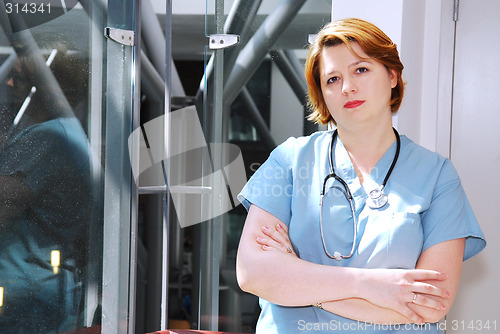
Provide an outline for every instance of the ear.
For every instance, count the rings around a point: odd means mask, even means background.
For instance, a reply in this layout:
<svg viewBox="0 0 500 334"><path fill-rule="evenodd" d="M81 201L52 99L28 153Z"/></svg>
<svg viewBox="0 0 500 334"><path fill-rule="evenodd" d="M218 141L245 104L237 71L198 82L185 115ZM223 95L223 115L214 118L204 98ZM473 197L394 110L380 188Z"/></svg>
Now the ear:
<svg viewBox="0 0 500 334"><path fill-rule="evenodd" d="M391 82L391 88L395 88L398 82L398 75L396 71L392 69L389 70L389 75Z"/></svg>

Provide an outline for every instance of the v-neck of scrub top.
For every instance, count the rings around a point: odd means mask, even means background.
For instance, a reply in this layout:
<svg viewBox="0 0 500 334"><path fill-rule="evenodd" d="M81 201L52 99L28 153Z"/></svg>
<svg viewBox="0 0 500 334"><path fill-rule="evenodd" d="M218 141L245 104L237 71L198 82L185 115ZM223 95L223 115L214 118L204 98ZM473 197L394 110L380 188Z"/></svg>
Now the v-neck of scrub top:
<svg viewBox="0 0 500 334"><path fill-rule="evenodd" d="M360 180L356 173L353 163L344 145L339 137L337 135L334 145L334 151L333 162L336 174L346 182L352 194L355 205L355 211L358 213L364 208L368 194L372 190L380 187L390 167L395 156L396 151L397 141L395 140L382 156L372 169L369 175L365 177L363 184L360 183ZM390 176L388 181L390 181Z"/></svg>

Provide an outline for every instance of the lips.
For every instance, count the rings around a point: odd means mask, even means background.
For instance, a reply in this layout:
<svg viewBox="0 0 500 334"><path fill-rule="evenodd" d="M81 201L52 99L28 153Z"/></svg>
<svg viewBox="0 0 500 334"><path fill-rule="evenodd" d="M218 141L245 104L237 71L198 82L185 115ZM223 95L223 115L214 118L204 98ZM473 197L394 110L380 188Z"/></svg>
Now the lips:
<svg viewBox="0 0 500 334"><path fill-rule="evenodd" d="M353 100L355 101L350 101L345 103L344 107L349 109L356 108L362 105L365 101L361 100Z"/></svg>

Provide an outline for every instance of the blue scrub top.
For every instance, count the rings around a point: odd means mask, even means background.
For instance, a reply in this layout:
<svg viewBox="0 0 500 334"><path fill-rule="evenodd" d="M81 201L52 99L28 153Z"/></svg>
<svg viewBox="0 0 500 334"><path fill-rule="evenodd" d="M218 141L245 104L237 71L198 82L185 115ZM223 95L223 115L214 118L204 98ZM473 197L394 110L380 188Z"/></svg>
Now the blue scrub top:
<svg viewBox="0 0 500 334"><path fill-rule="evenodd" d="M23 130L9 141L0 153L0 176L21 175L35 198L24 210L15 211L9 208L9 203L2 203L0 210L0 286L4 287L5 298L0 315L0 332L5 334L33 333L54 333L81 328L82 310L79 303L83 300L83 287L82 282L88 248L86 239L91 217L93 200L90 154L87 137L78 120L74 117L55 119L33 125ZM58 275L54 274L51 264L51 250L60 250L61 258L61 265Z"/></svg>
<svg viewBox="0 0 500 334"><path fill-rule="evenodd" d="M357 236L355 252L351 258L339 261L329 258L324 251L320 234L320 196L324 178L331 172L328 154L333 131L321 131L306 137L290 138L274 150L264 164L255 172L238 197L247 210L253 204L274 215L288 226L290 239L297 254L303 260L326 265L365 268L414 268L421 253L429 247L444 241L460 238L466 238L464 261L477 254L486 246L485 239L469 204L456 171L449 160L416 144L405 136L401 136L401 146L399 158L384 190L389 199L388 204L379 209L373 209L366 205L367 193L382 183L395 155L396 142L389 148L361 185L348 154L340 139L335 140L333 160L336 174L346 182L353 196L355 211L357 219ZM341 317L315 307L283 307L260 299L262 310L257 327L257 333L375 333L413 332L442 333L436 324L388 326L371 325ZM353 220L349 203L342 192L343 186L336 180L330 177L323 205L323 229L327 250L331 254L337 251L346 256L350 253L353 240Z"/></svg>

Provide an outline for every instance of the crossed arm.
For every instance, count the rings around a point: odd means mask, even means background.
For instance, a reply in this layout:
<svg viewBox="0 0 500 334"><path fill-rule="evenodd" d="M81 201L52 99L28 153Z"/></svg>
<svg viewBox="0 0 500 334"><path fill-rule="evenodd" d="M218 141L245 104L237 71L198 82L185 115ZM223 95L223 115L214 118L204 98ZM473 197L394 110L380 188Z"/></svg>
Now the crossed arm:
<svg viewBox="0 0 500 334"><path fill-rule="evenodd" d="M249 211L239 246L237 260L237 278L242 289L274 303L286 306L316 305L321 302L323 309L354 320L385 324L436 322L444 316L452 305L458 286L462 263L465 239L457 239L435 245L422 253L415 270L377 269L367 269L325 266L308 262L300 259L293 253L288 253L287 249L292 247L284 224L274 216L260 208L252 205ZM418 295L413 304L414 293Z"/></svg>

